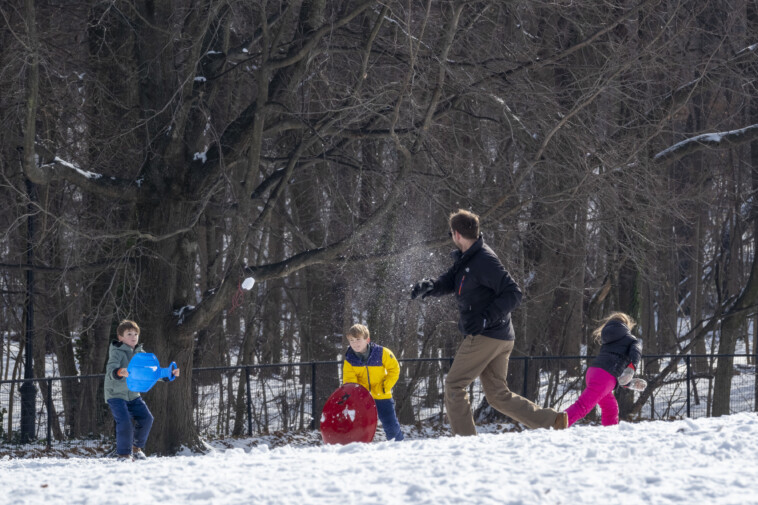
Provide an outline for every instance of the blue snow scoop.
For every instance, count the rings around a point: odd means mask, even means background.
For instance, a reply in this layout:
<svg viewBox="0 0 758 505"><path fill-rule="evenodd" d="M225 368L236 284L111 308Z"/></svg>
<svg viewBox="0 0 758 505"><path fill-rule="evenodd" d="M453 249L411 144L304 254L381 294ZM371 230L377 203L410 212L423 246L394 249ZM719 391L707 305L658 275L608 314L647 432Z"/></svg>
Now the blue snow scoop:
<svg viewBox="0 0 758 505"><path fill-rule="evenodd" d="M156 382L161 379L167 379L172 382L175 378L172 372L177 368L176 362L171 362L169 367L161 368L158 358L153 353L137 353L131 360L127 368L129 374L126 380L128 389L133 392L143 393L149 391Z"/></svg>

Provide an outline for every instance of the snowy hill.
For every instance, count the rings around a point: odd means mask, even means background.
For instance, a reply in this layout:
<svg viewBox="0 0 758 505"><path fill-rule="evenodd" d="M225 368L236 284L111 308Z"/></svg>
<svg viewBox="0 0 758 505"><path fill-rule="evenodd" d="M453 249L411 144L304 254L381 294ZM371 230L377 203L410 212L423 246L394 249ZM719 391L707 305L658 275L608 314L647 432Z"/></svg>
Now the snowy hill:
<svg viewBox="0 0 758 505"><path fill-rule="evenodd" d="M482 435L472 438L413 439L398 443L353 444L346 446L288 447L216 450L204 456L150 457L147 461L123 463L110 459L80 458L0 459L0 504L13 505L176 503L281 505L286 504L497 504L524 505L547 504L683 504L696 503L744 505L758 503L758 419L754 412L729 416L665 422L622 423L615 427L577 426L563 431L541 430Z"/></svg>

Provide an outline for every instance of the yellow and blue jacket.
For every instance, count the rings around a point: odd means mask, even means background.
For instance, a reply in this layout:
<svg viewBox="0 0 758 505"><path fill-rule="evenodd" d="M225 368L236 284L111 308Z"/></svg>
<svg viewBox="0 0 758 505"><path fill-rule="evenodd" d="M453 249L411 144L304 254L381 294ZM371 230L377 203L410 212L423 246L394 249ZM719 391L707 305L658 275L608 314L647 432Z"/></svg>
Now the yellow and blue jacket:
<svg viewBox="0 0 758 505"><path fill-rule="evenodd" d="M392 351L376 344L369 342L369 356L365 361L350 348L346 351L343 366L343 384L350 383L357 383L368 389L374 399L379 400L392 398L392 389L399 377L400 366Z"/></svg>

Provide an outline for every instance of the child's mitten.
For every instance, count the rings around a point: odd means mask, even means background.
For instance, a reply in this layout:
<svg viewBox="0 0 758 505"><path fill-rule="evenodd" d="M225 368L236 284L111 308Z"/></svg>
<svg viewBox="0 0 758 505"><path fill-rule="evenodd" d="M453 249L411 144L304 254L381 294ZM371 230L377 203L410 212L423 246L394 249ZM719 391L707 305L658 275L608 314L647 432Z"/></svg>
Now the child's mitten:
<svg viewBox="0 0 758 505"><path fill-rule="evenodd" d="M618 383L623 386L629 384L633 377L635 372L634 368L630 364L630 366L626 368L618 378Z"/></svg>

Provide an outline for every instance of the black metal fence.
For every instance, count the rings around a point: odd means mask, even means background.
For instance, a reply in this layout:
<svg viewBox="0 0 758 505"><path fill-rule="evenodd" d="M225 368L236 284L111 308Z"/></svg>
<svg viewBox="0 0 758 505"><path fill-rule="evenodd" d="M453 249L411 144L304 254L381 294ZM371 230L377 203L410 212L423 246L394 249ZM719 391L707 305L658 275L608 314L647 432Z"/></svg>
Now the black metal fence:
<svg viewBox="0 0 758 505"><path fill-rule="evenodd" d="M194 421L200 436L208 439L235 436L250 436L315 428L316 416L325 399L323 392L332 390L340 384L341 361L195 368L192 375ZM0 444L5 447L30 444L45 449L75 444L79 447L98 447L112 442L114 430L112 419L102 398L103 375L31 379L37 391L35 432L29 441L20 438L20 389L24 379L0 381ZM734 363L728 412L756 411L758 380L756 373L756 353L735 355L645 356L638 375L651 381L672 360L678 361L675 371L659 382L641 410L626 421L710 417L714 394L715 367L719 359L729 359ZM588 356L511 357L508 383L512 390L542 405L562 410L574 402L583 389ZM401 377L393 392L401 424L440 423L444 421L444 377L453 358L403 359ZM477 380L469 390L472 406L482 406L483 394ZM624 392L620 401L624 419L624 407L634 400L636 393ZM592 414L585 422L594 422ZM94 399L86 402L87 394ZM72 409L72 402L80 407ZM149 404L149 392L145 395Z"/></svg>

